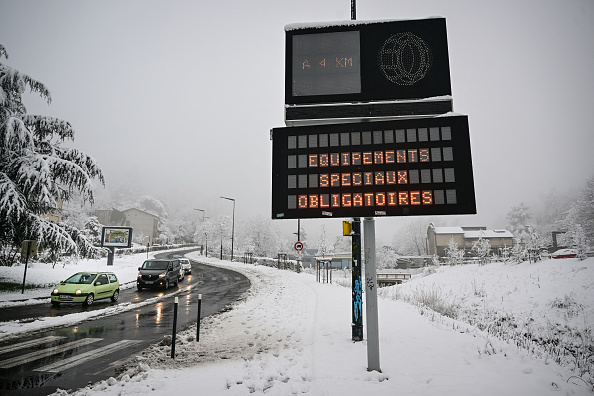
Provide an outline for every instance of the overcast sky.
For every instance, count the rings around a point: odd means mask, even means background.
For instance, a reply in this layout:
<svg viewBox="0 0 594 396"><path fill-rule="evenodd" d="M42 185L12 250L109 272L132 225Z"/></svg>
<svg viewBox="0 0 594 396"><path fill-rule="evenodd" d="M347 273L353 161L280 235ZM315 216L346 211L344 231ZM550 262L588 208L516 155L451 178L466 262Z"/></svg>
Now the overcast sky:
<svg viewBox="0 0 594 396"><path fill-rule="evenodd" d="M236 215L239 219L259 215L271 217L271 153L270 128L284 126L284 26L290 23L350 20L350 0L158 1L60 1L0 0L0 40L10 55L6 63L44 83L53 94L50 107L32 96L25 100L30 113L52 115L71 122L76 130L75 146L95 158L103 168L108 187L121 183L138 183L147 194L167 198L170 206L180 204L214 211L231 211L230 202L219 199L220 194L237 199ZM463 216L460 225L504 226L507 210L522 201L535 205L553 188L560 192L581 187L594 172L594 1L590 0L448 0L358 0L357 20L414 19L437 16L446 17L454 110L469 116L478 216ZM393 229L403 222L401 218L378 219L379 229Z"/></svg>

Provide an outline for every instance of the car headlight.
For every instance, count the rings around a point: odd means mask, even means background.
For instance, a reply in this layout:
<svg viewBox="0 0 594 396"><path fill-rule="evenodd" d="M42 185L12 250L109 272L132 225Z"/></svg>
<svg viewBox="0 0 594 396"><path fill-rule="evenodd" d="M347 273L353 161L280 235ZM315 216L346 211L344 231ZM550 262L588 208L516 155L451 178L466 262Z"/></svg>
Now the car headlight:
<svg viewBox="0 0 594 396"><path fill-rule="evenodd" d="M158 277L162 278L166 276L166 273L162 273L158 275L160 276Z"/></svg>
<svg viewBox="0 0 594 396"><path fill-rule="evenodd" d="M139 273L137 276L138 278L142 278L142 274Z"/></svg>
<svg viewBox="0 0 594 396"><path fill-rule="evenodd" d="M80 289L78 290L76 290L75 294L78 295L80 295L82 292Z"/></svg>
<svg viewBox="0 0 594 396"><path fill-rule="evenodd" d="M59 291L57 288L53 290L53 294L58 294L59 292Z"/></svg>

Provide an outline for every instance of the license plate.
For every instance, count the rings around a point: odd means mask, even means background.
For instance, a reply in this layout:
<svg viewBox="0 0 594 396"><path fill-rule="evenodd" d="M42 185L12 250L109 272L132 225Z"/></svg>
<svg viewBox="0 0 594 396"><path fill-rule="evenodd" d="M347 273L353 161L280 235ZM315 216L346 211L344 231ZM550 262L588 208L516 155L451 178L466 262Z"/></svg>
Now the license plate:
<svg viewBox="0 0 594 396"><path fill-rule="evenodd" d="M72 296L66 295L59 295L59 299L62 300L68 300L72 299Z"/></svg>
<svg viewBox="0 0 594 396"><path fill-rule="evenodd" d="M145 281L145 284L153 284L153 281Z"/></svg>

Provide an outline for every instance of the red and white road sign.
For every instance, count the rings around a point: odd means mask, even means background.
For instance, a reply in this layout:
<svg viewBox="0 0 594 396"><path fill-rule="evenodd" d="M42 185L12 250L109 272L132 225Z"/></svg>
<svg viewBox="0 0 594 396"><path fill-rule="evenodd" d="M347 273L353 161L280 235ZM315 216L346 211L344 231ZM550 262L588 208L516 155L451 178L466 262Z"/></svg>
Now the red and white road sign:
<svg viewBox="0 0 594 396"><path fill-rule="evenodd" d="M301 251L303 248L304 247L302 242L296 242L294 246L294 249L298 251Z"/></svg>

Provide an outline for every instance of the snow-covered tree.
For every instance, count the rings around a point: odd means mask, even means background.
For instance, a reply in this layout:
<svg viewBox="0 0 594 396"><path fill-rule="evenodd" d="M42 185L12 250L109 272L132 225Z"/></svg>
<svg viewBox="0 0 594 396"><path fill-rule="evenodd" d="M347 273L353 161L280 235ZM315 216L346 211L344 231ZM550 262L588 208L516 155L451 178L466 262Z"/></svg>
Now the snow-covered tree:
<svg viewBox="0 0 594 396"><path fill-rule="evenodd" d="M583 228L580 224L573 224L569 230L567 231L565 240L567 241L567 245L574 249L578 250L578 257L582 260L586 258L586 254L585 253L588 249L587 240L586 235Z"/></svg>
<svg viewBox="0 0 594 396"><path fill-rule="evenodd" d="M95 216L90 216L85 223L82 231L86 235L87 239L91 241L93 244L98 245L101 243L101 239L102 227L103 227Z"/></svg>
<svg viewBox="0 0 594 396"><path fill-rule="evenodd" d="M376 247L376 263L377 269L390 269L397 268L398 264L398 255L391 246L385 245L379 240Z"/></svg>
<svg viewBox="0 0 594 396"><path fill-rule="evenodd" d="M257 257L275 257L279 251L288 251L291 245L287 238L282 238L279 231L273 223L271 219L265 218L261 216L256 216L243 221L238 224L236 237L237 241L238 255L244 253L251 253Z"/></svg>
<svg viewBox="0 0 594 396"><path fill-rule="evenodd" d="M464 249L459 249L457 242L456 243L452 236L449 241L448 245L445 249L448 265L456 265L463 260L464 253Z"/></svg>
<svg viewBox="0 0 594 396"><path fill-rule="evenodd" d="M586 182L586 186L582 190L577 200L569 210L566 217L562 223L566 229L574 234L578 227L581 227L581 232L583 232L585 239L584 244L594 243L594 176ZM573 238L570 234L565 237ZM574 244L570 239L569 244Z"/></svg>
<svg viewBox="0 0 594 396"><path fill-rule="evenodd" d="M162 202L162 201L156 198L149 195L145 195L140 198L133 206L134 207L144 210L157 216L161 218L168 218L168 212L166 206Z"/></svg>
<svg viewBox="0 0 594 396"><path fill-rule="evenodd" d="M540 235L534 226L526 225L523 240L525 247L526 252L528 256L530 262L540 260L540 253L544 246L544 243L541 239Z"/></svg>
<svg viewBox="0 0 594 396"><path fill-rule="evenodd" d="M333 246L328 239L326 228L325 224L323 224L320 233L316 247L318 251L317 254L319 256L324 256L329 253L333 253Z"/></svg>
<svg viewBox="0 0 594 396"><path fill-rule="evenodd" d="M95 178L104 183L102 172L95 159L76 149L63 147L63 142L74 141L74 131L70 123L53 117L28 114L21 97L27 89L37 94L49 104L51 100L50 92L42 83L0 62L0 243L3 247L20 246L23 240L37 240L41 246L82 256L93 256L100 253L79 229L70 225L49 221L45 215L58 212L58 202L67 202L76 197L81 197L83 201L93 203L93 182ZM0 252L0 264L11 265L14 258L8 257ZM8 57L6 49L0 44L0 59Z"/></svg>
<svg viewBox="0 0 594 396"><path fill-rule="evenodd" d="M525 203L521 202L518 206L515 206L511 208L507 215L507 229L517 238L524 239L526 232L525 226L528 224L528 220L532 219L532 215L529 208Z"/></svg>
<svg viewBox="0 0 594 396"><path fill-rule="evenodd" d="M404 255L423 255L427 254L427 227L432 220L429 218L420 217L410 221L408 223L405 227L401 229L397 235L395 235L393 245L397 251Z"/></svg>
<svg viewBox="0 0 594 396"><path fill-rule="evenodd" d="M519 238L515 237L514 238L514 242L513 246L510 251L510 259L515 262L522 262L524 259L524 248Z"/></svg>
<svg viewBox="0 0 594 396"><path fill-rule="evenodd" d="M484 265L487 261L491 251L491 248L489 240L480 236L478 240L474 242L472 249L471 249L476 255L479 259L479 264Z"/></svg>

